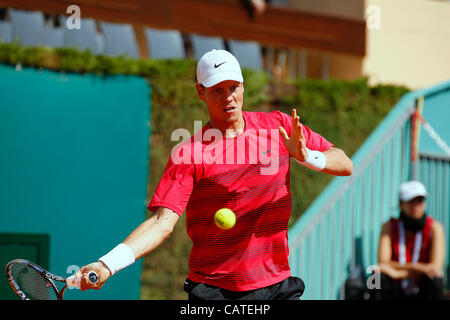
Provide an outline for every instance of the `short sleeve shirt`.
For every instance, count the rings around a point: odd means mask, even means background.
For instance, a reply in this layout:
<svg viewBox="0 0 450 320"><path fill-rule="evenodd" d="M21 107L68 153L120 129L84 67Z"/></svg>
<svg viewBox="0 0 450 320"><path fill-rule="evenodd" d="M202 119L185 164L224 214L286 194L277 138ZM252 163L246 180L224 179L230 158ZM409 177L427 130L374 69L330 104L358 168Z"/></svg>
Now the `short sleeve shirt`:
<svg viewBox="0 0 450 320"><path fill-rule="evenodd" d="M181 216L186 210L187 232L193 244L189 260L189 272L188 277L191 281L207 283L232 291L246 291L268 286L281 281L290 276L288 257L289 252L287 234L287 227L291 211L290 176L290 156L279 134L278 127L283 126L290 136L292 129L292 118L284 113L276 111L270 113L258 112L243 112L245 123L245 130L235 138L225 138L208 124L191 137L174 148L165 170L148 208L153 211L160 206L168 208ZM307 147L312 150L325 151L333 145L320 135L303 125L303 131ZM219 229L214 223L214 213L221 208L230 208L236 215L236 225L228 230Z"/></svg>

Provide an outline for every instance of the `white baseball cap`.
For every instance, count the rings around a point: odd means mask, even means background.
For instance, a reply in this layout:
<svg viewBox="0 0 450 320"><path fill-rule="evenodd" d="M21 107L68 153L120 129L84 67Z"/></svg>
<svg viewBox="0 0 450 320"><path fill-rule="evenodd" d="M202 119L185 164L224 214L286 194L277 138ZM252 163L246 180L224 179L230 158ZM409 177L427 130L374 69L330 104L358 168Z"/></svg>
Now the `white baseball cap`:
<svg viewBox="0 0 450 320"><path fill-rule="evenodd" d="M243 77L239 63L235 57L229 52L225 50L218 50L214 49L205 53L198 62L197 67L197 82L208 88L226 80L232 80L240 82L243 82Z"/></svg>
<svg viewBox="0 0 450 320"><path fill-rule="evenodd" d="M407 202L417 197L421 196L425 197L427 196L427 192L424 185L421 182L417 181L407 181L409 182L405 182L400 185L399 196L399 200L403 202Z"/></svg>

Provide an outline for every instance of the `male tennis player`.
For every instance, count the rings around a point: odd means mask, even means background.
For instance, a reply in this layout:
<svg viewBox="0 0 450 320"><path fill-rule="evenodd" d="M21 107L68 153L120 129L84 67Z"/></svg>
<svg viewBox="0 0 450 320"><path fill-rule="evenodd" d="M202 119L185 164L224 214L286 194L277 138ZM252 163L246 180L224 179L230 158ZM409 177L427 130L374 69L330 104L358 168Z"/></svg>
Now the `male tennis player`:
<svg viewBox="0 0 450 320"><path fill-rule="evenodd" d="M184 288L190 299L299 299L304 289L303 280L291 276L288 260L288 249L287 229L291 208L290 179L290 157L310 169L333 175L352 175L353 164L343 151L335 147L323 137L300 123L296 110L292 109L292 116L276 111L268 113L243 111L244 82L239 63L232 54L224 50L213 50L206 53L199 61L197 67L197 93L208 109L210 120L201 130L174 149L158 186L148 207L155 214L139 226L120 244L96 262L83 267L78 275L82 289L99 289L108 278L158 247L171 233L182 213L186 211L187 231L193 245L189 260L189 271ZM232 229L222 230L215 226L213 215L220 208L228 208L236 212L236 224ZM100 277L97 285L89 284L85 275L90 271L96 271Z"/></svg>

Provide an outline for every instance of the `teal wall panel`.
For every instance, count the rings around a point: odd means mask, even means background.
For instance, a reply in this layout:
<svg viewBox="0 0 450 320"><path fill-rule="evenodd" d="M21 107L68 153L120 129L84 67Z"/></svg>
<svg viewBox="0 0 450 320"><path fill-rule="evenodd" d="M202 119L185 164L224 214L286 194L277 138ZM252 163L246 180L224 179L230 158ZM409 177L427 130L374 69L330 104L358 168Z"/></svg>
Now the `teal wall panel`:
<svg viewBox="0 0 450 320"><path fill-rule="evenodd" d="M421 155L419 159L419 171L418 176L419 180L423 182L428 192L427 209L427 213L442 223L445 231L446 245L446 257L448 262L450 254L450 236L449 238L450 229L450 158L426 155ZM445 272L446 277L445 277L447 288L450 288L450 264L447 264Z"/></svg>
<svg viewBox="0 0 450 320"><path fill-rule="evenodd" d="M425 119L439 136L449 145L450 143L450 127L449 123L450 97L450 91L445 92L439 92L439 94L428 96L423 105L423 116ZM423 153L445 156L445 155L449 156L438 145L435 140L431 138L422 126L419 146L419 150Z"/></svg>
<svg viewBox="0 0 450 320"><path fill-rule="evenodd" d="M150 89L146 80L142 78L125 76L101 77L94 75L69 74L25 68L20 71L0 64L0 232L21 233L50 233L50 271L67 277L73 270L69 266L81 266L94 261L117 245L140 223L145 219L146 209L145 204L148 172L150 104ZM139 299L141 262L136 264L112 278L101 290L82 293L78 290L72 290L66 294L69 299Z"/></svg>

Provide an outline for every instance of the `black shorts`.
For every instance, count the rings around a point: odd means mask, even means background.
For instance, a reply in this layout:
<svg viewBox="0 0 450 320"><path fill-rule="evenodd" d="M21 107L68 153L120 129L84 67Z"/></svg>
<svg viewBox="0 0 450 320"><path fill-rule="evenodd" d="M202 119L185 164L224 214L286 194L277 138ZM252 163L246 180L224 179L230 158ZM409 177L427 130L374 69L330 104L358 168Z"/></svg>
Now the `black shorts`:
<svg viewBox="0 0 450 320"><path fill-rule="evenodd" d="M215 286L203 283L199 283L186 279L184 286L184 290L188 293L189 300L299 300L304 291L305 287L304 282L299 277L290 277L280 282L263 288L247 291L231 291Z"/></svg>

